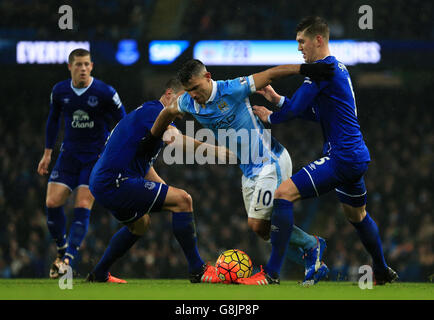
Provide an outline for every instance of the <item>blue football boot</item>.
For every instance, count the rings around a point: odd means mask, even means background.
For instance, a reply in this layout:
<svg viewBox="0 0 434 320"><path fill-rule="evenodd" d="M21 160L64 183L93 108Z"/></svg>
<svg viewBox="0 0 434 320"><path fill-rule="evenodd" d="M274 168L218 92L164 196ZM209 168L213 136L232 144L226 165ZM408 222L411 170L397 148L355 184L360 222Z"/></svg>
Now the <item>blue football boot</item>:
<svg viewBox="0 0 434 320"><path fill-rule="evenodd" d="M317 240L317 246L305 252L304 256L305 264L305 277L302 284L305 286L312 285L316 283L327 276L329 271L328 267L321 261L323 253L327 246L325 241L323 238L315 236Z"/></svg>

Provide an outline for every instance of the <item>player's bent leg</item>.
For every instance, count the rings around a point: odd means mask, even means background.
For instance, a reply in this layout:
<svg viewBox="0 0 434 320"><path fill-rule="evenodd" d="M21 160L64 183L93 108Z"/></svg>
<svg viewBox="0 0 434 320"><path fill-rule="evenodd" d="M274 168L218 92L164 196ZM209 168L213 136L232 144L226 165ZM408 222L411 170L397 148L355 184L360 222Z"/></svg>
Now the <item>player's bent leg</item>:
<svg viewBox="0 0 434 320"><path fill-rule="evenodd" d="M90 191L88 186L83 185L78 187L74 206L77 208L78 207L84 208L91 209L95 200L91 192Z"/></svg>
<svg viewBox="0 0 434 320"><path fill-rule="evenodd" d="M94 268L91 273L88 274L86 281L91 282L103 282L122 283L126 283L126 281L121 279L116 278L111 275L109 271L110 267L130 249L137 241L141 236L134 234L130 231L128 226L124 226L112 237L102 257ZM141 221L145 224L146 218L141 217L135 221L143 220ZM140 221L136 224L139 225ZM132 225L135 222L131 222Z"/></svg>
<svg viewBox="0 0 434 320"><path fill-rule="evenodd" d="M72 191L71 190L67 185L60 183L50 182L47 186L46 204L47 208L55 208L61 206L63 206L70 195Z"/></svg>
<svg viewBox="0 0 434 320"><path fill-rule="evenodd" d="M350 222L354 223L358 223L362 221L366 216L366 205L364 205L360 207L354 207L348 204L342 203L343 210L346 217Z"/></svg>
<svg viewBox="0 0 434 320"><path fill-rule="evenodd" d="M73 214L73 218L69 232L69 240L65 255L64 263L73 265L76 258L78 254L79 249L87 233L88 229L91 209L94 202L94 198L89 189L87 185L82 185L78 187L75 202L75 206Z"/></svg>
<svg viewBox="0 0 434 320"><path fill-rule="evenodd" d="M112 276L110 272L100 270L108 270L110 265L104 260L114 261L120 257L123 251L126 252L135 243L137 239L144 235L150 226L150 218L149 214L145 214L134 222L125 224L128 229L129 233L123 228L113 237L109 246L111 247L107 249L99 264L95 267L94 271L88 274L86 281L91 282L99 282L116 283L123 284L128 282L126 281ZM124 247L120 249L118 254L115 253L116 249L115 247ZM127 243L125 247L121 242L126 241ZM132 239L129 242L128 238Z"/></svg>
<svg viewBox="0 0 434 320"><path fill-rule="evenodd" d="M150 226L151 220L149 214L146 214L139 219L131 223L128 223L127 226L130 232L135 235L138 236L143 236L149 228Z"/></svg>
<svg viewBox="0 0 434 320"><path fill-rule="evenodd" d="M342 204L345 215L349 221L355 228L360 239L365 248L371 256L373 260L373 267L375 282L375 284L382 285L396 281L398 277L397 273L386 264L379 232L377 225L366 210L366 205L355 207L345 203Z"/></svg>
<svg viewBox="0 0 434 320"><path fill-rule="evenodd" d="M197 244L197 236L193 211L193 201L190 195L184 190L172 187L169 187L162 209L172 211L172 227L174 235L181 247L187 260L190 277L190 282L195 283L207 282L210 283L217 283L221 282L217 275L216 267L205 263L199 255Z"/></svg>
<svg viewBox="0 0 434 320"><path fill-rule="evenodd" d="M298 189L294 183L291 178L289 178L281 183L279 187L276 190L274 194L274 199L283 199L289 201L294 202L300 199L301 197L300 193L299 193Z"/></svg>
<svg viewBox="0 0 434 320"><path fill-rule="evenodd" d="M305 248L304 260L305 264L305 276L302 285L312 285L328 276L329 269L322 261L323 253L326 247L325 239L315 236L315 245L308 249ZM277 211L282 211L282 209L286 207L287 213L292 215L292 204L301 198L301 195L293 180L290 178L283 182L276 191L274 196L275 198L275 203L278 207ZM293 228L292 232L296 231L300 233L301 230ZM292 221L293 217L291 217Z"/></svg>
<svg viewBox="0 0 434 320"><path fill-rule="evenodd" d="M184 190L169 186L166 197L164 203L162 207L163 210L168 210L174 212L193 212L193 202L191 196Z"/></svg>
<svg viewBox="0 0 434 320"><path fill-rule="evenodd" d="M270 230L271 222L268 220L260 219L249 217L248 220L248 225L251 229L253 231L264 240L267 241L270 239Z"/></svg>
<svg viewBox="0 0 434 320"><path fill-rule="evenodd" d="M68 186L58 183L49 183L47 187L46 204L47 226L51 236L56 243L57 249L57 254L56 258L50 267L49 274L49 278L55 279L59 277L59 270L61 266L62 260L67 248L66 237L66 217L63 208L63 206L71 193L71 191Z"/></svg>
<svg viewBox="0 0 434 320"><path fill-rule="evenodd" d="M88 274L86 281L91 282L97 282L118 283L123 284L128 282L126 281L115 277L108 271L112 264L131 248L138 239L146 233L150 225L150 218L149 214L145 214L141 217L133 222L128 223L113 236L103 256L92 272Z"/></svg>

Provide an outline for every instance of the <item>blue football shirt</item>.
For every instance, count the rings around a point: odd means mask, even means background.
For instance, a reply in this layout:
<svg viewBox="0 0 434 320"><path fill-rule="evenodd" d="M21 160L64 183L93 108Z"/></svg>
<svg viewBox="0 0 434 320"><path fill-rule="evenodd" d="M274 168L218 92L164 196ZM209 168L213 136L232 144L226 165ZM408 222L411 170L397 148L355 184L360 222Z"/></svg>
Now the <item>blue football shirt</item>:
<svg viewBox="0 0 434 320"><path fill-rule="evenodd" d="M137 152L140 142L151 129L160 112L164 108L159 100L146 102L136 109L126 115L116 126L112 131L108 139L102 155L93 168L91 179L92 183L99 182L119 176L139 176L144 177L147 173L164 145L162 140L159 149L153 154L147 154L143 156L138 156Z"/></svg>
<svg viewBox="0 0 434 320"><path fill-rule="evenodd" d="M313 81L307 77L299 88L289 100L286 96L280 111L272 113L269 118L271 124L275 124L292 119L297 117L317 121L321 124L324 140L324 145L323 150L324 154L346 161L359 162L365 162L370 161L370 157L368 149L364 141L357 118L357 111L354 93L350 76L346 67L333 56L329 56L321 60L316 61L316 63L334 63L335 73L331 80L317 82Z"/></svg>
<svg viewBox="0 0 434 320"><path fill-rule="evenodd" d="M60 117L62 113L65 124L63 144L65 150L77 153L100 153L109 134L111 127L115 124L126 114L125 109L117 93L114 88L93 77L91 84L86 88L77 89L72 86L72 80L70 79L57 83L53 88L50 98L50 110L46 126L46 148L52 149L55 143L60 125Z"/></svg>

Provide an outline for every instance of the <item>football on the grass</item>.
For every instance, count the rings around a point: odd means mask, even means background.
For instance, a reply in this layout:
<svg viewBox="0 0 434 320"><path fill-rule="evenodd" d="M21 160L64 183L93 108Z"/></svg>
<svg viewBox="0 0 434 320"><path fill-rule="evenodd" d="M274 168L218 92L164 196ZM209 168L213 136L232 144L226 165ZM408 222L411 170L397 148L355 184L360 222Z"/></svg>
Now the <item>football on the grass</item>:
<svg viewBox="0 0 434 320"><path fill-rule="evenodd" d="M218 258L216 262L217 273L220 280L224 283L234 283L237 279L242 278L247 278L251 276L252 272L252 263L250 257L244 252L238 249L231 249L222 253Z"/></svg>

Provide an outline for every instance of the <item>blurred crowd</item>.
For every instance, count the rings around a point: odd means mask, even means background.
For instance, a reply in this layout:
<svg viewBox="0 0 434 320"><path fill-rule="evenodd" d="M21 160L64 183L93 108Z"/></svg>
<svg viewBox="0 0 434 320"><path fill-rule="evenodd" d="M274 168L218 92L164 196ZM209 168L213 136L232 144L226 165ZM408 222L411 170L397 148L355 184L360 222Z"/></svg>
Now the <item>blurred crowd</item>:
<svg viewBox="0 0 434 320"><path fill-rule="evenodd" d="M4 37L19 37L23 39L54 40L116 40L124 38L140 38L145 37L156 0L100 0L91 2L83 0L66 0L61 2L53 0L28 0L24 1L2 0L0 4L0 34ZM59 12L59 8L63 5L68 5L72 8L73 29L65 32L59 32L58 20L66 11Z"/></svg>
<svg viewBox="0 0 434 320"><path fill-rule="evenodd" d="M183 37L193 38L220 39L277 39L293 39L295 34L294 30L300 19L305 16L312 15L319 15L325 18L329 23L332 39L357 37L381 39L434 39L434 23L432 17L434 6L432 2L416 0L409 1L401 0L391 2L386 0L367 1L361 0L346 1L326 0L318 1L312 0L298 1L276 0L269 2L242 0L234 2L225 1L221 2L212 2L204 0L192 0L191 11L183 17ZM372 9L374 25L372 30L360 30L359 25L359 20L366 11L359 12L359 8L363 5L369 5Z"/></svg>
<svg viewBox="0 0 434 320"><path fill-rule="evenodd" d="M124 38L136 38L147 40L151 37L150 26L154 13L162 19L155 19L155 23L179 24L173 31L170 39L294 39L294 30L301 17L309 15L320 15L328 20L331 30L331 36L336 39L357 37L386 40L391 39L434 39L433 2L421 0L396 0L392 2L385 0L366 1L362 0L347 1L343 0L300 0L296 1L278 0L267 2L248 0L228 1L186 0L160 0L160 5L157 10L157 0L100 0L91 2L83 0L66 0L60 3L54 0L28 0L24 1L2 0L0 4L0 36L18 36L40 39L60 39L117 40ZM74 27L71 31L59 33L58 22L60 15L58 9L62 5L70 5L73 10ZM372 8L374 23L373 30L361 30L358 23L365 11L359 13L359 8L363 5L368 5ZM171 9L175 6L179 12L174 13Z"/></svg>
<svg viewBox="0 0 434 320"><path fill-rule="evenodd" d="M379 226L387 263L397 271L402 281L431 281L434 271L433 173L432 169L434 140L431 86L415 77L401 88L361 88L355 83L359 120L371 155L372 161L365 179L368 191L367 210ZM3 68L4 80L0 89L4 98L0 120L0 278L48 277L48 270L56 255L55 243L51 240L46 226L45 203L47 177L40 177L36 171L44 146L45 124L48 113L48 100L51 87L68 76L65 66L8 66ZM270 246L249 230L241 192L241 170L235 165L165 165L160 159L155 165L157 171L169 184L186 190L192 195L200 252L204 260L214 262L223 250L237 248L246 251L252 259L256 270L269 259ZM354 1L349 5L336 5L336 1L292 1L278 0L268 4L241 0L236 2L191 0L179 23L179 38L274 39L293 38L293 31L300 17L309 14L321 14L329 20L333 38L357 37L358 6L369 3ZM306 231L325 238L328 246L323 259L331 269L330 280L357 280L359 266L371 263L351 224L346 221L336 196L332 193L295 204L295 223ZM187 265L181 249L172 234L170 212L152 213L150 231L111 269L114 275L127 278L187 278ZM85 1L75 1L82 9L77 14L78 27L65 36L97 38L146 37L156 0L123 0L98 1L98 6L91 6ZM385 39L432 39L434 35L433 21L429 14L434 6L430 1L394 1L393 5L383 0L372 3L376 26L364 36ZM13 33L36 39L60 37L53 25L60 15L52 9L59 4L55 1L20 1L2 0L0 4L0 35ZM314 123L294 122L273 127L272 132L289 151L295 172L308 163L321 157L322 139L320 127ZM96 203L92 211L88 233L82 245L77 270L80 276L85 276L102 255L111 237L121 226L109 212ZM101 67L95 69L94 75L112 85L117 89L128 111L156 95L142 95L144 88L141 76L152 76L152 72L115 70ZM287 259L283 269L282 279L303 279L303 268ZM299 84L284 83L279 90L291 95ZM400 26L390 24L390 14L401 12ZM72 199L64 208L71 222L73 205ZM52 165L62 138L60 134ZM184 121L176 123L182 131Z"/></svg>

